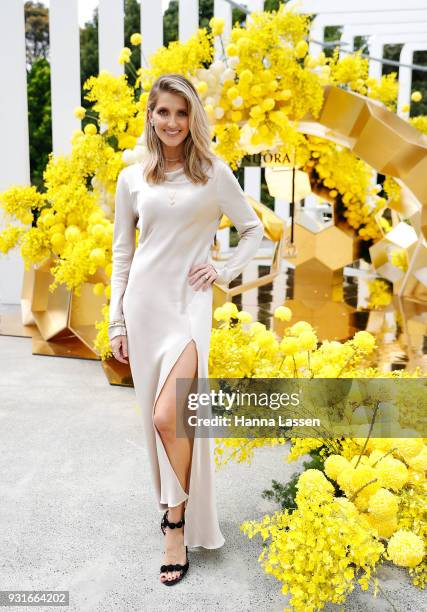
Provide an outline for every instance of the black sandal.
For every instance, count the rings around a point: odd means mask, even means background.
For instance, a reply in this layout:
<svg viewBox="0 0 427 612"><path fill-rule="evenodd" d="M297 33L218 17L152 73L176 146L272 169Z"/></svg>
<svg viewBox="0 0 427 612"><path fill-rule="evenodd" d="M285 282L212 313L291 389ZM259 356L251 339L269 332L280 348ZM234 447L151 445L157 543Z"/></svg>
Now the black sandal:
<svg viewBox="0 0 427 612"><path fill-rule="evenodd" d="M184 565L180 564L175 564L161 565L160 573L178 571L182 572L178 577L172 580L168 580L160 581L164 584L169 586L175 584L180 581L184 577L187 572L189 567L188 550L186 545L186 562ZM185 523L185 519L184 517L179 521L175 523L168 520L167 515L169 510L166 510L163 516L161 523L161 529L164 535L166 527L170 527L171 529L178 528L182 527Z"/></svg>
<svg viewBox="0 0 427 612"><path fill-rule="evenodd" d="M178 528L182 527L185 523L185 512L184 510L184 515L182 519L179 521L175 523L169 521L167 517L168 513L168 509L167 509L164 514L161 523L161 529L164 535L166 534L165 529L166 527L170 527L171 529Z"/></svg>

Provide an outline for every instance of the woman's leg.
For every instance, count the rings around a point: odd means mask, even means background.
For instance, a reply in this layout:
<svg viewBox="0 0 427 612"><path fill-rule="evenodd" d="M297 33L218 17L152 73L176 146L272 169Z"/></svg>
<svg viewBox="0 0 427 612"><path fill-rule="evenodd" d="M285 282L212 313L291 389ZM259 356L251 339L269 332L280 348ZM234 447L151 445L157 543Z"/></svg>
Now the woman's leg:
<svg viewBox="0 0 427 612"><path fill-rule="evenodd" d="M158 398L154 409L153 418L154 424L160 435L170 462L184 490L188 493L189 478L191 471L191 462L193 443L193 439L186 437L176 437L176 426L177 410L183 407L177 407L176 388L176 378L194 379L197 375L197 348L193 339L187 345L172 368ZM172 529L167 528L165 538L166 542L164 559L161 564L184 564L186 560L184 542L184 527ZM184 503L169 509L168 518L171 522L177 522L183 517ZM162 581L167 579L171 580L179 576L179 572L164 572L159 576ZM188 385L189 392L192 385L190 381ZM185 393L185 397L189 394Z"/></svg>

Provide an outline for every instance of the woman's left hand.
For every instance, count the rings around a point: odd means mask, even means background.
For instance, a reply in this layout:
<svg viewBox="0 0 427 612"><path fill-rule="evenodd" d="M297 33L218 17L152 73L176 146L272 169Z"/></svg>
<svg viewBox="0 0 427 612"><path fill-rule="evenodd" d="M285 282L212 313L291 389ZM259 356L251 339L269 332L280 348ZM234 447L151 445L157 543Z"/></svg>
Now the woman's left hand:
<svg viewBox="0 0 427 612"><path fill-rule="evenodd" d="M190 269L189 276L189 282L195 290L202 288L203 292L215 281L218 275L216 271L213 266L209 263L194 264Z"/></svg>

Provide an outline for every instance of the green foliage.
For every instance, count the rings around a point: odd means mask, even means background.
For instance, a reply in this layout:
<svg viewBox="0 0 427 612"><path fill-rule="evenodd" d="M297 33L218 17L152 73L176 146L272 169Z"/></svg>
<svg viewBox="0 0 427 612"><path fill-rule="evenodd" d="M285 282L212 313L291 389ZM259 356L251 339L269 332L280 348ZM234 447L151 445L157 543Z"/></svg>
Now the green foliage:
<svg viewBox="0 0 427 612"><path fill-rule="evenodd" d="M164 14L163 19L163 45L168 46L170 42L177 41L179 36L179 29L178 25L179 17L178 9L179 5L177 0L172 0Z"/></svg>
<svg viewBox="0 0 427 612"><path fill-rule="evenodd" d="M272 489L265 489L262 493L263 498L276 502L282 510L287 509L291 512L296 507L295 500L297 492L296 486L301 472L295 472L289 480L289 481L283 484L274 479L272 481ZM303 462L304 471L308 469L317 469L323 471L324 462L319 453L320 448L309 452L310 459ZM334 484L336 490L335 495L342 495Z"/></svg>
<svg viewBox="0 0 427 612"><path fill-rule="evenodd" d="M48 160L48 155L52 148L51 115L50 70L50 66L48 62L44 57L35 60L27 74L28 108L28 117L30 140L30 155L31 183L36 186L40 191L44 191L43 182L43 171L47 164Z"/></svg>
<svg viewBox="0 0 427 612"><path fill-rule="evenodd" d="M32 65L34 61L41 57L46 59L49 49L49 28L48 9L40 2L35 2L27 1L24 6L25 16L26 59L28 64Z"/></svg>
<svg viewBox="0 0 427 612"><path fill-rule="evenodd" d="M80 74L82 88L85 81L91 76L96 76L98 73L98 67L99 63L98 58L98 9L95 9L93 19L85 23L84 27L80 29ZM88 102L82 97L82 106L88 108L89 106Z"/></svg>

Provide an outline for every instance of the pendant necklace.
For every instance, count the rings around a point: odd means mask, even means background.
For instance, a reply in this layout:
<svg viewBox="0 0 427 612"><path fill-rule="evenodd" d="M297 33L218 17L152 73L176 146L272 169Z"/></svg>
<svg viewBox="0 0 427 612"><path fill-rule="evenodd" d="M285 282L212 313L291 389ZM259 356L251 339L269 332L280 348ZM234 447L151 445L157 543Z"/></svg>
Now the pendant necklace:
<svg viewBox="0 0 427 612"><path fill-rule="evenodd" d="M175 204L175 198L176 190L170 191L166 188L168 194L170 206ZM165 158L166 161L178 161L182 158L171 159Z"/></svg>

